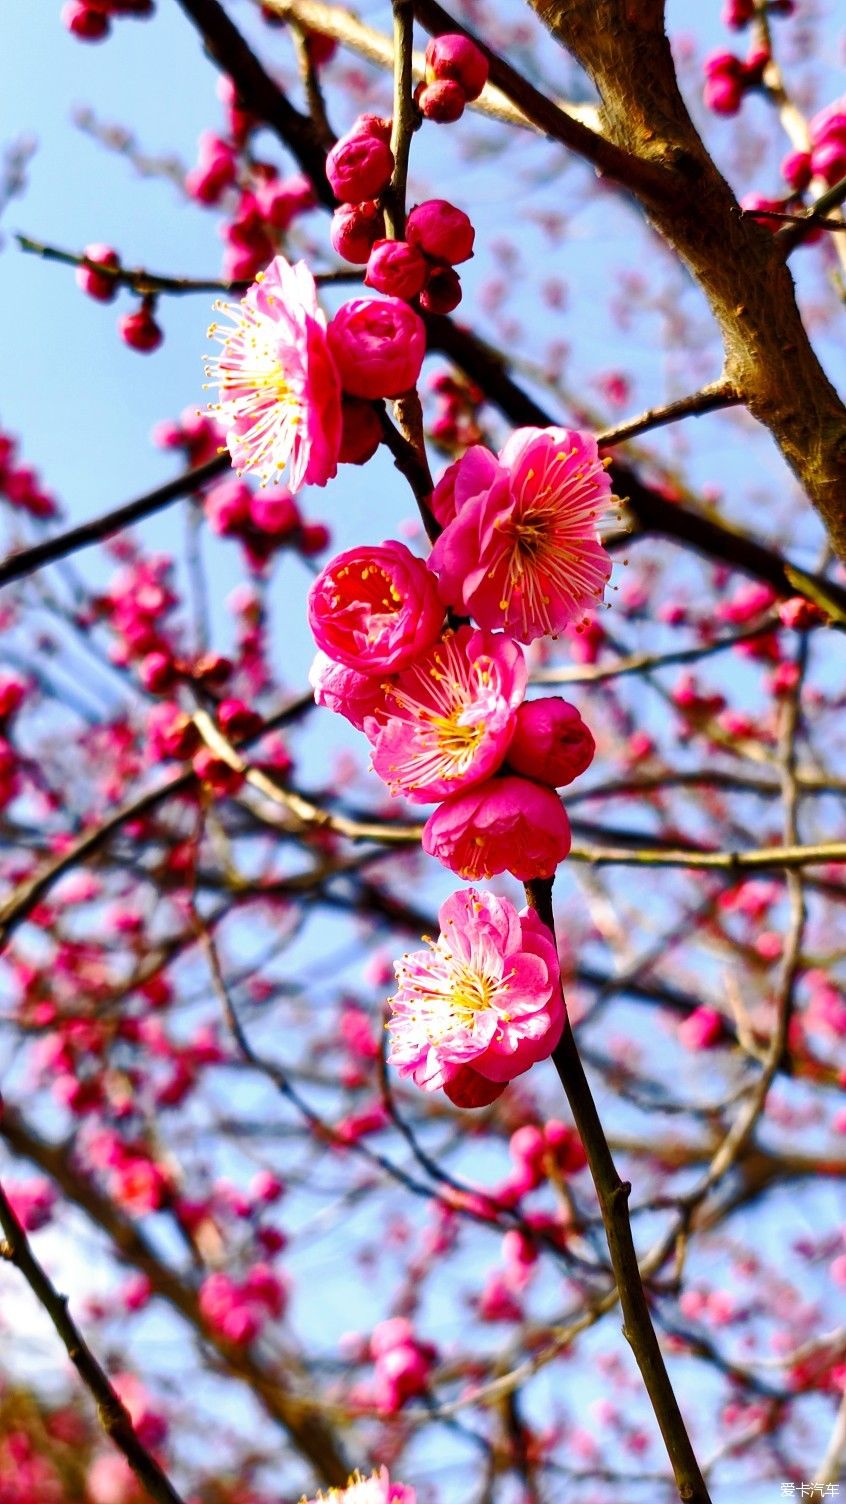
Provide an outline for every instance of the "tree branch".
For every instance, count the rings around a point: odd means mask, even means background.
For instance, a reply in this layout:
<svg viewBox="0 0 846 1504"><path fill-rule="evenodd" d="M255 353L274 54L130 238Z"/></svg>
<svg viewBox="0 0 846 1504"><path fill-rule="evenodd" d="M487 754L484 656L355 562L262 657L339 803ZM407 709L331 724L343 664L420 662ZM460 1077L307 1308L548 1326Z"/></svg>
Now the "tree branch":
<svg viewBox="0 0 846 1504"><path fill-rule="evenodd" d="M5 1239L0 1245L0 1255L17 1267L52 1323L79 1375L95 1402L99 1419L103 1429L124 1457L148 1495L158 1504L186 1504L158 1462L139 1439L129 1414L97 1359L69 1314L67 1298L59 1294L38 1261L3 1189L0 1184L0 1223Z"/></svg>

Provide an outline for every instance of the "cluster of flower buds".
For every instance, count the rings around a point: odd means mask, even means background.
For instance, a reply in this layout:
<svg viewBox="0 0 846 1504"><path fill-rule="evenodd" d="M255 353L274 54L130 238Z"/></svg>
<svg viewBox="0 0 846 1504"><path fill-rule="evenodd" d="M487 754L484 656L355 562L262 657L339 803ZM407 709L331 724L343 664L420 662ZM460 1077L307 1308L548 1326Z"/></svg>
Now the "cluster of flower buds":
<svg viewBox="0 0 846 1504"><path fill-rule="evenodd" d="M730 116L738 112L745 94L761 85L765 68L770 61L768 48L756 45L751 48L745 61L732 53L720 51L709 55L704 64L705 80L703 98L705 105L715 113Z"/></svg>
<svg viewBox="0 0 846 1504"><path fill-rule="evenodd" d="M375 1362L375 1369L372 1402L382 1415L396 1415L407 1401L425 1393L432 1368L437 1359L437 1348L416 1336L411 1321L404 1317L394 1317L381 1322L373 1331L369 1346L370 1355Z"/></svg>
<svg viewBox="0 0 846 1504"><path fill-rule="evenodd" d="M220 537L235 538L241 543L249 569L257 573L262 572L271 558L282 548L292 549L308 559L324 550L329 541L329 530L323 523L305 523L294 499L286 487L269 487L254 493L245 481L233 477L222 481L207 491L204 500L204 510L211 530Z"/></svg>
<svg viewBox="0 0 846 1504"><path fill-rule="evenodd" d="M119 277L110 273L119 273L121 269L120 257L114 248L104 243L92 243L83 248L86 261L97 265L80 264L77 268L75 278L77 285L87 296L104 303L113 302L121 285ZM155 318L155 297L148 293L143 296L137 309L118 319L118 330L121 338L128 347L142 353L150 353L158 348L163 340L163 333Z"/></svg>
<svg viewBox="0 0 846 1504"><path fill-rule="evenodd" d="M476 384L463 377L447 372L441 372L430 378L429 388L437 400L437 412L430 424L428 432L433 441L443 448L453 452L460 452L482 442L483 432L478 414L485 401L484 393Z"/></svg>
<svg viewBox="0 0 846 1504"><path fill-rule="evenodd" d="M120 17L131 16L142 18L151 16L154 11L154 0L67 0L61 9L61 20L65 27L78 39L86 41L99 41L105 39L110 32L112 20Z"/></svg>
<svg viewBox="0 0 846 1504"><path fill-rule="evenodd" d="M44 520L56 517L59 513L59 507L53 496L42 484L37 471L34 467L18 463L16 457L17 440L12 436L0 431L0 496L14 509L19 510L38 520Z"/></svg>
<svg viewBox="0 0 846 1504"><path fill-rule="evenodd" d="M762 8L755 0L724 0L721 18L723 24L731 29L739 30L751 23ZM796 0L768 0L764 8L770 15L788 17L794 13Z"/></svg>
<svg viewBox="0 0 846 1504"><path fill-rule="evenodd" d="M237 1346L247 1346L257 1338L269 1320L279 1321L284 1314L288 1299L288 1286L283 1277L265 1264L254 1264L241 1281L221 1272L214 1272L204 1280L199 1293L199 1309L209 1328Z"/></svg>
<svg viewBox="0 0 846 1504"><path fill-rule="evenodd" d="M425 120L434 120L440 125L448 125L462 116L465 106L477 99L488 81L488 60L480 47L459 32L451 32L444 36L434 36L426 49L426 82L418 85L414 93L415 104Z"/></svg>
<svg viewBox="0 0 846 1504"><path fill-rule="evenodd" d="M784 158L781 169L783 177L795 193L804 193L815 177L832 186L846 176L846 98L833 103L813 116L809 122L810 149L806 151L793 151Z"/></svg>
<svg viewBox="0 0 846 1504"><path fill-rule="evenodd" d="M489 69L488 60L476 43L462 34L446 34L430 40L425 55L425 81L417 87L414 98L424 118L439 123L452 123L460 118L466 106L480 96L487 82Z"/></svg>

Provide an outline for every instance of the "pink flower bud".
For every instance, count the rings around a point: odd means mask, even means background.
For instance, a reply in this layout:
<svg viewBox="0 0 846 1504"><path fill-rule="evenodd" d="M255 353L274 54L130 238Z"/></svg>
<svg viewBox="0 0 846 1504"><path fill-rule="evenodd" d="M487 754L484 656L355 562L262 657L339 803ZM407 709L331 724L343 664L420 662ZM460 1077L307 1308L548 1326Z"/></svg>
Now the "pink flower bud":
<svg viewBox="0 0 846 1504"><path fill-rule="evenodd" d="M143 306L135 312L124 316L118 321L118 327L121 338L127 346L141 353L150 353L158 348L163 340L163 334L149 309Z"/></svg>
<svg viewBox="0 0 846 1504"><path fill-rule="evenodd" d="M436 199L427 201L414 207L408 217L406 228L406 239L432 259L455 266L472 257L475 232L468 215L445 200Z"/></svg>
<svg viewBox="0 0 846 1504"><path fill-rule="evenodd" d="M373 246L385 233L384 215L377 203L369 201L355 204L342 204L335 210L330 227L330 241L337 254L354 264L363 264L367 262Z"/></svg>
<svg viewBox="0 0 846 1504"><path fill-rule="evenodd" d="M445 79L424 85L418 85L414 94L414 99L424 117L436 123L452 123L458 120L464 112L466 97L459 83L449 79Z"/></svg>
<svg viewBox="0 0 846 1504"><path fill-rule="evenodd" d="M116 279L102 272L86 266L80 266L76 269L75 278L77 286L89 296L99 301L106 302L114 301L119 285ZM117 252L110 246L100 243L94 243L85 247L84 254L90 260L118 269L121 264Z"/></svg>
<svg viewBox="0 0 846 1504"><path fill-rule="evenodd" d="M794 192L801 192L808 187L812 177L812 165L810 153L802 151L795 151L788 154L781 163L781 170L784 180Z"/></svg>
<svg viewBox="0 0 846 1504"><path fill-rule="evenodd" d="M724 1037L725 1027L724 1020L721 1014L715 1010L705 1007L698 1007L678 1026L678 1039L687 1050L696 1051L709 1048L717 1044Z"/></svg>
<svg viewBox="0 0 846 1504"><path fill-rule="evenodd" d="M381 239L376 242L371 251L364 280L367 285L385 294L409 300L420 293L426 282L429 271L429 265L421 251L403 241Z"/></svg>
<svg viewBox="0 0 846 1504"><path fill-rule="evenodd" d="M395 161L389 146L377 136L354 129L338 141L327 157L326 172L328 180L337 198L343 202L354 203L377 197L389 184Z"/></svg>
<svg viewBox="0 0 846 1504"><path fill-rule="evenodd" d="M342 433L339 460L344 463L365 464L375 453L382 439L382 430L378 411L370 401L344 396L342 403Z"/></svg>
<svg viewBox="0 0 846 1504"><path fill-rule="evenodd" d="M166 652L156 651L147 655L139 665L139 677L144 687L151 693L165 693L170 691L178 681L178 675L173 658Z"/></svg>
<svg viewBox="0 0 846 1504"><path fill-rule="evenodd" d="M721 14L721 19L724 25L732 29L740 30L753 19L755 12L754 0L725 0Z"/></svg>
<svg viewBox="0 0 846 1504"><path fill-rule="evenodd" d="M425 327L416 312L396 297L377 300L356 299L342 305L328 326L328 339L344 392L364 398L395 397L413 388L420 374L426 346Z"/></svg>
<svg viewBox="0 0 846 1504"><path fill-rule="evenodd" d="M432 268L427 284L420 296L420 306L427 313L445 315L453 311L461 301L462 293L460 278L456 271L451 266L437 266Z"/></svg>
<svg viewBox="0 0 846 1504"><path fill-rule="evenodd" d="M429 41L426 50L426 78L428 83L446 80L454 81L459 84L467 101L475 100L481 93L488 79L489 67L487 58L475 42L461 34L446 34Z"/></svg>
<svg viewBox="0 0 846 1504"><path fill-rule="evenodd" d="M278 538L289 535L300 525L301 519L299 509L288 491L284 489L258 491L250 496L249 507L250 518L254 526L260 531Z"/></svg>
<svg viewBox="0 0 846 1504"><path fill-rule="evenodd" d="M813 146L811 157L814 175L822 177L830 187L846 174L846 137L839 139L833 135Z"/></svg>
<svg viewBox="0 0 846 1504"><path fill-rule="evenodd" d="M97 41L104 39L110 31L110 18L106 12L88 5L82 0L67 0L60 12L61 22L72 34L82 40Z"/></svg>
<svg viewBox="0 0 846 1504"><path fill-rule="evenodd" d="M318 522L304 524L300 529L298 545L299 552L306 557L311 557L324 551L331 540L330 531L326 525Z"/></svg>
<svg viewBox="0 0 846 1504"><path fill-rule="evenodd" d="M561 801L549 788L516 776L495 777L445 799L425 824L422 841L423 849L462 878L476 880L507 871L522 881L553 876L559 863L568 855L571 842L569 822Z"/></svg>
<svg viewBox="0 0 846 1504"><path fill-rule="evenodd" d="M517 709L515 731L507 753L507 762L518 774L556 788L569 784L588 767L595 753L594 738L575 707L559 697L547 697L523 702Z"/></svg>

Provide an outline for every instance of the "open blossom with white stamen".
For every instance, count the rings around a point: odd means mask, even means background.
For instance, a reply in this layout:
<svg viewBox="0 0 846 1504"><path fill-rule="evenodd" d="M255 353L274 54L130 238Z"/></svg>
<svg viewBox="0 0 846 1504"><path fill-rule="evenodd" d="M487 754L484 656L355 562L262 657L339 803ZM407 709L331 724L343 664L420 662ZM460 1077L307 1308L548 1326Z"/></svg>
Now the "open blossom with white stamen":
<svg viewBox="0 0 846 1504"><path fill-rule="evenodd" d="M287 484L293 493L305 484L323 485L336 474L341 435L340 379L326 338L326 320L317 300L316 284L304 261L291 266L283 256L276 256L238 304L216 303L215 309L228 315L232 328L212 324L208 334L222 342L221 354L211 359L206 373L219 389L219 402L210 408L224 429L231 457L238 471L254 471L263 484L279 480L281 472L288 466Z"/></svg>
<svg viewBox="0 0 846 1504"><path fill-rule="evenodd" d="M432 802L486 778L502 764L515 726L515 713L525 694L527 672L522 649L508 637L465 627L445 636L386 686L385 699L379 718L365 720L364 729L373 746L373 768L394 792L420 803Z"/></svg>
<svg viewBox="0 0 846 1504"><path fill-rule="evenodd" d="M300 1504L416 1504L416 1490L406 1485L391 1482L387 1468L383 1466L366 1479L356 1473L345 1488L330 1488L327 1494L319 1493L316 1499L309 1500L303 1499Z"/></svg>
<svg viewBox="0 0 846 1504"><path fill-rule="evenodd" d="M592 434L556 428L515 430L497 458L478 445L448 470L432 496L432 509L445 526L431 553L430 564L437 574L443 599L489 629L503 628L522 643L561 632L602 599L612 562L597 533L611 499L611 485Z"/></svg>
<svg viewBox="0 0 846 1504"><path fill-rule="evenodd" d="M533 910L518 912L509 900L471 888L454 893L439 909L440 933L427 949L406 955L396 963L398 986L391 1002L389 1061L425 1091L442 1088L460 1105L493 1100L509 1081L552 1053L561 1038L565 1018L557 953L550 934Z"/></svg>

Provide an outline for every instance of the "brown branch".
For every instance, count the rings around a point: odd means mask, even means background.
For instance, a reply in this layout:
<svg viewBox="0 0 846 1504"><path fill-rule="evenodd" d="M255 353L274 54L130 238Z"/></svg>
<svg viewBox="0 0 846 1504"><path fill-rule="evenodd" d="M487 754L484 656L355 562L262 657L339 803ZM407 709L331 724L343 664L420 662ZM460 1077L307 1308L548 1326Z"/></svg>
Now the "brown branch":
<svg viewBox="0 0 846 1504"><path fill-rule="evenodd" d="M80 1377L96 1404L99 1421L108 1436L122 1454L147 1494L158 1504L184 1504L183 1498L170 1481L159 1463L138 1437L129 1414L112 1385L106 1373L93 1353L69 1313L67 1297L60 1295L38 1261L3 1189L0 1184L0 1226L5 1238L0 1244L0 1255L18 1268L52 1323Z"/></svg>
<svg viewBox="0 0 846 1504"><path fill-rule="evenodd" d="M569 1020L566 1016L563 1037L552 1057L566 1094L585 1151L598 1198L623 1317L623 1331L634 1352L671 1463L680 1499L690 1504L710 1504L710 1496L698 1464L665 1365L650 1314L631 1231L627 1201L632 1187L620 1180L584 1071ZM526 899L554 938L555 931L552 903L552 880L535 880L526 884Z"/></svg>
<svg viewBox="0 0 846 1504"><path fill-rule="evenodd" d="M666 171L674 186L671 195L651 197L641 186L634 189L657 231L685 264L708 299L725 347L725 372L753 416L769 430L821 518L837 552L846 559L846 409L822 367L803 323L785 257L786 243L740 212L735 196L710 157L694 127L678 86L671 50L665 33L663 0L595 0L588 6L577 0L532 0L533 7L553 34L590 75L602 98L602 124L617 146Z"/></svg>
<svg viewBox="0 0 846 1504"><path fill-rule="evenodd" d="M0 588L72 553L93 545L154 514L184 495L196 492L230 468L231 462L228 453L224 453L204 464L184 472L172 480L140 497L94 519L76 526L8 556L0 562Z"/></svg>
<svg viewBox="0 0 846 1504"><path fill-rule="evenodd" d="M691 416L699 416L715 411L741 405L743 398L729 381L721 380L704 387L697 392L671 402L663 406L650 409L633 419L609 429L601 431L596 435L597 443L606 448L633 438L642 433L677 422Z"/></svg>
<svg viewBox="0 0 846 1504"><path fill-rule="evenodd" d="M432 33L458 32L471 38L488 59L490 80L544 134L575 152L607 178L649 197L663 198L671 188L668 176L661 166L640 159L563 110L532 84L515 68L452 16L435 0L415 0L414 12L421 24Z"/></svg>
<svg viewBox="0 0 846 1504"><path fill-rule="evenodd" d="M134 1220L127 1216L82 1173L73 1160L72 1146L47 1141L32 1129L18 1111L7 1104L0 1119L0 1137L12 1152L32 1162L58 1186L67 1200L84 1212L88 1219L102 1230L122 1259L147 1277L155 1294L176 1311L219 1358L224 1371L245 1382L270 1419L288 1433L296 1449L311 1463L317 1475L325 1484L344 1487L351 1472L340 1443L317 1406L291 1390L279 1370L266 1367L247 1349L227 1341L204 1323L196 1291L162 1258Z"/></svg>
<svg viewBox="0 0 846 1504"><path fill-rule="evenodd" d="M110 279L117 285L127 286L140 295L156 294L183 295L203 293L221 293L235 295L248 291L253 279L220 280L173 276L151 272L144 268L114 267L97 261L83 253L71 252L17 232L14 237L20 249L26 253L35 255L44 260L74 267L87 267ZM361 282L362 276L360 269L352 267L339 267L331 271L315 274L318 287Z"/></svg>

